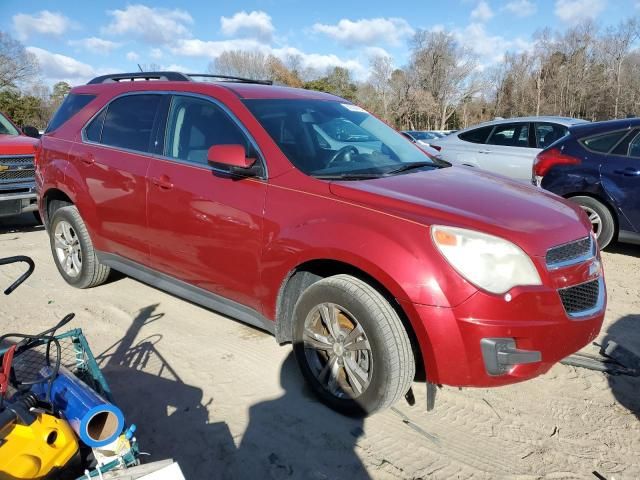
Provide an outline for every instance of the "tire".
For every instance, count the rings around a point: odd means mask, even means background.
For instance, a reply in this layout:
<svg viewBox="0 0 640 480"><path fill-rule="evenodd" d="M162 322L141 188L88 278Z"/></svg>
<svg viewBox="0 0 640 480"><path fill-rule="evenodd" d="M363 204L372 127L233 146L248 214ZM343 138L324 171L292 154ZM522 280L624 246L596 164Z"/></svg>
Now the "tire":
<svg viewBox="0 0 640 480"><path fill-rule="evenodd" d="M385 298L375 289L365 282L352 276L342 274L320 280L306 289L297 301L294 311L294 353L302 373L314 392L324 404L344 414L362 416L387 408L405 395L415 377L415 361L410 340L402 322L397 313ZM333 322L326 323L325 318L334 318ZM333 325L333 334L329 329L329 324Z"/></svg>
<svg viewBox="0 0 640 480"><path fill-rule="evenodd" d="M49 232L50 244L54 260L59 272L66 282L75 287L83 289L97 286L105 282L110 272L110 268L101 264L98 260L86 227L76 207L71 205L56 209L51 218ZM69 262L65 262L63 258L70 258Z"/></svg>
<svg viewBox="0 0 640 480"><path fill-rule="evenodd" d="M594 198L586 196L576 196L569 199L581 206L592 222L592 227L597 239L599 248L603 249L607 247L615 235L616 227L615 221L609 209L603 204Z"/></svg>

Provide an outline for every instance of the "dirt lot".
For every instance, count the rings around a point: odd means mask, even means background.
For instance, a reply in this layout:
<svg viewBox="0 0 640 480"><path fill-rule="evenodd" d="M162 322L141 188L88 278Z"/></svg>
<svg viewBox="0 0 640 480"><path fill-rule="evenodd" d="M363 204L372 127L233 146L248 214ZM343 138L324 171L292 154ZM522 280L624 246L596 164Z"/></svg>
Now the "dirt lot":
<svg viewBox="0 0 640 480"><path fill-rule="evenodd" d="M66 285L55 269L44 229L31 225L29 215L11 222L0 220L0 256L23 254L32 256L38 265L34 276L11 296L0 298L2 330L35 333L49 327L69 311L78 314L74 324L83 328L129 421L137 424L141 447L155 459L170 457L178 460L188 479L233 478L302 478L307 479L412 478L581 478L594 479L594 470L608 479L640 478L640 379L608 377L598 373L557 364L546 376L523 384L495 389L460 390L449 388L440 390L435 411L426 413L424 384L415 384L417 403L413 408L401 402L393 409L361 421L341 417L319 404L305 387L287 347L279 347L269 335L180 300L126 277L92 290L78 291ZM609 306L601 338L608 335L640 354L640 247L619 246L604 254L609 292ZM0 270L0 286L4 288L20 269L4 266Z"/></svg>

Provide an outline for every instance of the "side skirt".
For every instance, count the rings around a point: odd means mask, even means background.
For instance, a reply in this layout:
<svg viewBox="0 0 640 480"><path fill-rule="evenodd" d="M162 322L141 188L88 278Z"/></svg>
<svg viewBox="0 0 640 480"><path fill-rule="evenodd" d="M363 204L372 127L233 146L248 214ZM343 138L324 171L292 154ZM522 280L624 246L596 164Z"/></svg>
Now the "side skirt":
<svg viewBox="0 0 640 480"><path fill-rule="evenodd" d="M620 242L634 244L640 244L640 233L633 232L629 231L621 230L618 235L618 241Z"/></svg>
<svg viewBox="0 0 640 480"><path fill-rule="evenodd" d="M135 279L196 304L243 322L273 334L275 330L275 323L267 319L253 309L203 289L189 284L115 254L100 252L96 252L99 261L104 264Z"/></svg>

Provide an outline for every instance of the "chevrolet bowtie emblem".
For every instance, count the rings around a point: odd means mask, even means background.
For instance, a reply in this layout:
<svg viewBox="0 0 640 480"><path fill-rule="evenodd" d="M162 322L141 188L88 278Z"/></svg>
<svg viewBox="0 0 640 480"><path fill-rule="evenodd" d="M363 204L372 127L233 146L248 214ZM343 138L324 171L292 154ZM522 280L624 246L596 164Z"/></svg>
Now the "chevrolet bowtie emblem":
<svg viewBox="0 0 640 480"><path fill-rule="evenodd" d="M0 165L0 172L2 172L9 169L9 167L4 165Z"/></svg>

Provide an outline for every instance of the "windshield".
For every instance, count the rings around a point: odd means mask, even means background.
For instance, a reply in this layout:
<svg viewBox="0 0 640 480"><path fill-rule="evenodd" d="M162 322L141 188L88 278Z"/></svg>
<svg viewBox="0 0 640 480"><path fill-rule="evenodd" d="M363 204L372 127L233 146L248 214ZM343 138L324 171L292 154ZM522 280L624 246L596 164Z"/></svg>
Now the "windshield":
<svg viewBox="0 0 640 480"><path fill-rule="evenodd" d="M9 135L19 135L20 133L16 128L4 115L0 114L0 134Z"/></svg>
<svg viewBox="0 0 640 480"><path fill-rule="evenodd" d="M399 133L361 108L351 104L334 101L302 99L253 99L243 101L289 160L304 173L322 178L353 176L357 175L372 177L404 172L412 168L437 168L437 165ZM326 137L320 134L326 132Z"/></svg>

